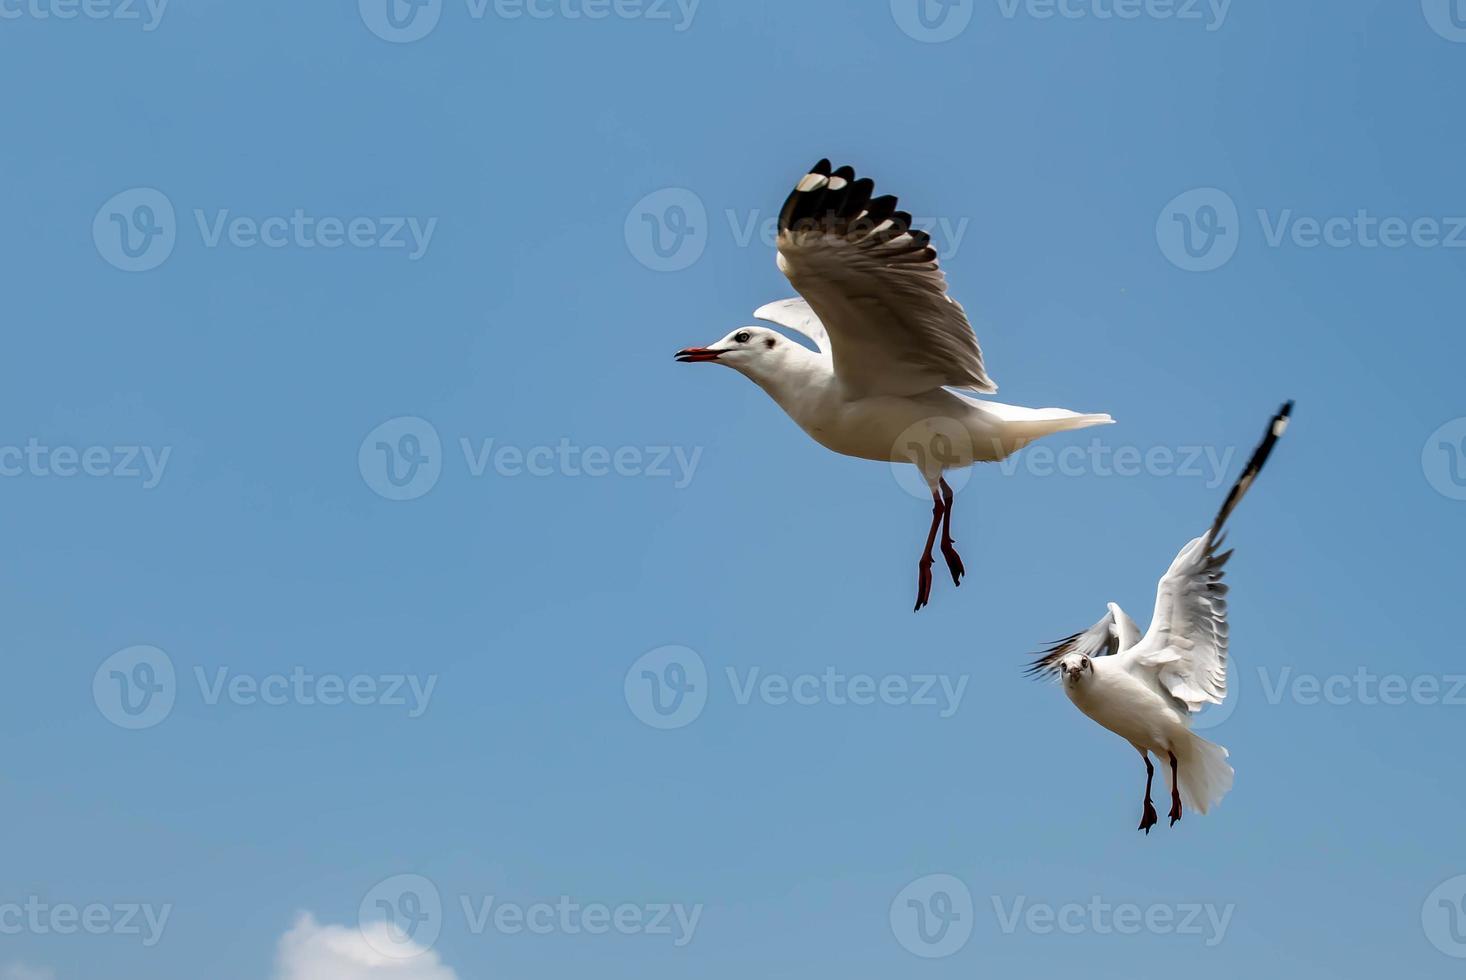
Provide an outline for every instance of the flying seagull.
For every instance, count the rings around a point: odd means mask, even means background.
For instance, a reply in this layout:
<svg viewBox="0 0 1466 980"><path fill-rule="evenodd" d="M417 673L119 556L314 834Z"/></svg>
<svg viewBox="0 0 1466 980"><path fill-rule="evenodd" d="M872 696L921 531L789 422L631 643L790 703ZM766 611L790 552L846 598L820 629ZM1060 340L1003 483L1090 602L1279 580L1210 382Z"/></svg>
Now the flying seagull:
<svg viewBox="0 0 1466 980"><path fill-rule="evenodd" d="M1169 763L1172 826L1181 818L1184 804L1206 814L1232 787L1234 771L1227 762L1228 750L1190 732L1191 716L1208 703L1221 704L1227 694L1228 626L1224 567L1233 552L1220 552L1224 523L1255 480L1287 424L1294 404L1289 400L1279 411L1208 531L1183 548L1160 581L1150 630L1142 637L1137 626L1116 603L1109 603L1107 616L1091 627L1059 642L1029 666L1030 675L1061 677L1066 695L1088 717L1129 741L1145 761L1147 777L1141 829L1147 833L1159 821L1150 797L1154 770L1148 752Z"/></svg>
<svg viewBox="0 0 1466 980"><path fill-rule="evenodd" d="M932 520L920 561L915 610L928 603L932 586L932 551L940 525L942 552L956 586L966 572L949 529L954 494L943 473L981 461L999 461L1041 436L1113 422L1109 415L1017 407L974 398L962 392L992 393L998 390L986 373L982 352L961 305L950 298L928 234L911 227L912 216L898 209L895 196L874 196L874 182L822 159L795 187L778 215L777 265L802 297L773 302L756 310L754 316L805 336L818 348L814 351L769 328L741 326L710 346L685 348L675 355L681 362L716 362L733 368L757 383L814 441L835 452L863 459L913 464L920 470L933 498Z"/></svg>

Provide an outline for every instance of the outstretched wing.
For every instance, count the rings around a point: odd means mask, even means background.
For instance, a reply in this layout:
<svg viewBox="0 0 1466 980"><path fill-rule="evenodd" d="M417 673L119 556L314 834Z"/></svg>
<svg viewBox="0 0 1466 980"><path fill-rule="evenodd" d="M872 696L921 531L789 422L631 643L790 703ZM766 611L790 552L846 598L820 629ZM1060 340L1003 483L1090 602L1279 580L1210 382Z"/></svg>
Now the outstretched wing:
<svg viewBox="0 0 1466 980"><path fill-rule="evenodd" d="M805 300L796 297L767 304L756 310L753 314L755 318L771 322L809 338L823 354L830 356L831 344L827 331L813 310Z"/></svg>
<svg viewBox="0 0 1466 980"><path fill-rule="evenodd" d="M1092 658L1115 655L1121 649L1119 632L1116 626L1115 607L1111 603L1111 609L1101 620L1088 629L1060 640L1032 662L1025 672L1030 676L1058 677L1059 672L1059 662L1070 653L1076 653Z"/></svg>
<svg viewBox="0 0 1466 980"><path fill-rule="evenodd" d="M927 233L911 228L911 215L898 209L895 196L872 197L875 183L847 166L832 171L829 160L821 160L797 185L784 204L778 220L778 264L828 335L836 375L856 395L914 395L944 386L988 393L997 391L985 371L981 349L961 306L946 294L946 281Z"/></svg>
<svg viewBox="0 0 1466 980"><path fill-rule="evenodd" d="M1254 481L1286 427L1293 403L1288 401L1272 421L1267 432L1207 533L1186 544L1159 582L1154 616L1146 636L1130 652L1128 665L1137 670L1152 672L1164 689L1196 713L1207 703L1221 703L1227 694L1228 637L1227 602L1228 586L1223 582L1225 565L1233 552L1219 552L1225 522Z"/></svg>

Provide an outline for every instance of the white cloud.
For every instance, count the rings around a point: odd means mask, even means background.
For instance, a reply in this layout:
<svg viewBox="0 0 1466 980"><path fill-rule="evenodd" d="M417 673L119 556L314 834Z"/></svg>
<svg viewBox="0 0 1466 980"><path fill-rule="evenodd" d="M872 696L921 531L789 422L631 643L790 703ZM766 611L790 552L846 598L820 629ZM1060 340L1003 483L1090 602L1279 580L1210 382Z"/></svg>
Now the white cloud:
<svg viewBox="0 0 1466 980"><path fill-rule="evenodd" d="M48 968L32 967L18 962L0 966L0 980L55 980L55 972Z"/></svg>
<svg viewBox="0 0 1466 980"><path fill-rule="evenodd" d="M276 980L458 980L456 972L442 963L436 952L424 949L413 957L389 956L379 952L359 929L330 925L320 925L310 913L301 913L292 928L281 937L277 954ZM27 975L15 980L34 980ZM1 974L0 980L12 980ZM47 975L38 980L52 980Z"/></svg>

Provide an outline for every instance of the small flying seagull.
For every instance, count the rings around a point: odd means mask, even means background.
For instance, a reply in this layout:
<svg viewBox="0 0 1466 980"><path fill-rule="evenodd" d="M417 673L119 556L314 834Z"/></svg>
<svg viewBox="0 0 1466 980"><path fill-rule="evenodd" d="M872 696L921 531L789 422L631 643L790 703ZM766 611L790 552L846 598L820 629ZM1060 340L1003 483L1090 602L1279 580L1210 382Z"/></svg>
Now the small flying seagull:
<svg viewBox="0 0 1466 980"><path fill-rule="evenodd" d="M1138 627L1115 602L1108 603L1108 614L1092 627L1058 642L1028 668L1031 675L1061 678L1066 695L1086 716L1129 741L1145 761L1147 777L1141 829L1147 833L1159 821L1151 797L1154 768L1148 753L1169 761L1172 826L1181 818L1184 804L1205 813L1231 789L1234 773L1226 749L1190 732L1191 717L1208 703L1222 704L1227 694L1228 624L1224 567L1233 551L1220 552L1224 523L1255 480L1288 422L1294 402L1284 403L1207 532L1185 545L1160 581L1150 630L1141 638Z"/></svg>
<svg viewBox="0 0 1466 980"><path fill-rule="evenodd" d="M675 355L680 362L715 362L735 369L757 383L814 441L835 452L858 458L916 465L933 498L932 520L920 561L915 610L927 605L932 587L932 550L940 527L942 553L956 586L966 572L949 529L954 493L943 477L945 471L1005 458L1035 439L1058 432L1111 423L1111 416L1053 408L1031 409L976 399L962 392L992 393L998 390L985 371L981 349L961 305L950 298L928 234L911 227L911 214L898 210L895 196L874 197L874 182L822 159L800 180L784 204L778 219L777 264L801 296L764 305L753 316L806 336L818 349L808 348L769 328L741 326L710 346L685 348Z"/></svg>

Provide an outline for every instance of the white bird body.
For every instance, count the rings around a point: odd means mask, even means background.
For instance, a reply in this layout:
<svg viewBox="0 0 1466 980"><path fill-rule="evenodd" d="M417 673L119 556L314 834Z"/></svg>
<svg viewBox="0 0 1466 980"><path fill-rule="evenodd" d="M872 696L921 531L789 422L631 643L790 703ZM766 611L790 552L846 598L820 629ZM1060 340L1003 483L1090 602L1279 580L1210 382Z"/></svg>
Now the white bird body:
<svg viewBox="0 0 1466 980"><path fill-rule="evenodd" d="M801 296L764 305L754 315L811 339L813 350L763 326L740 327L710 347L685 348L676 355L681 362L718 362L752 378L817 443L837 453L861 459L916 465L934 497L933 518L919 570L916 609L924 607L930 596L932 551L940 525L942 551L956 585L966 573L949 532L953 492L942 477L947 470L1003 459L1035 439L1061 431L1111 423L1111 416L1056 409L1029 409L970 398L954 388L988 395L998 390L987 374L981 349L961 305L951 298L928 235L914 227L893 196L873 197L874 182L823 159L797 183L778 216L777 265Z"/></svg>
<svg viewBox="0 0 1466 980"><path fill-rule="evenodd" d="M1063 409L1030 409L970 398L941 387L912 395L867 395L852 390L835 372L831 358L797 344L782 344L741 368L816 442L835 453L868 460L916 464L934 485L943 471L973 464L1002 460L1037 438L1057 432L1111 422L1109 416L1083 415Z"/></svg>
<svg viewBox="0 0 1466 980"><path fill-rule="evenodd" d="M1190 737L1189 720L1166 695L1152 676L1138 675L1131 670L1131 664L1120 656L1098 658L1094 662L1094 676L1083 684L1064 684L1066 694L1075 706L1094 721L1137 746L1163 756Z"/></svg>
<svg viewBox="0 0 1466 980"><path fill-rule="evenodd" d="M1228 627L1224 567L1232 552L1218 553L1224 522L1253 482L1285 428L1293 405L1289 401L1278 414L1208 531L1184 546L1158 584L1156 605L1150 628L1144 635L1118 605L1110 602L1106 616L1089 629L1060 641L1033 664L1030 672L1061 677L1066 695L1083 714L1131 743L1145 760L1148 774L1142 829L1148 832L1157 820L1149 796L1153 770L1147 752L1169 762L1168 776L1172 785L1172 823L1179 819L1184 805L1205 813L1231 789L1234 775L1225 749L1192 733L1192 716L1207 704L1221 704L1227 695Z"/></svg>

